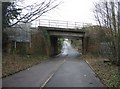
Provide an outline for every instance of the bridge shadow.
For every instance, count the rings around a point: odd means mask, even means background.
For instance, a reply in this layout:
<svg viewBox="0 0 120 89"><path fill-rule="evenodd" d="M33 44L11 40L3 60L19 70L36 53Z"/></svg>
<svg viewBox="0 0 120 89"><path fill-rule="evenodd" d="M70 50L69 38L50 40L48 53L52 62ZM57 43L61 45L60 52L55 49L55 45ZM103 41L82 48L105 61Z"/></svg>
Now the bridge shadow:
<svg viewBox="0 0 120 89"><path fill-rule="evenodd" d="M72 29L68 28L64 28L50 27L45 27L39 26L38 29L41 30L46 30L46 32L47 32L50 39L50 45L51 43L50 51L50 55L53 56L57 55L58 53L58 40L61 38L73 38L81 40L82 45L81 49L82 47L82 52L80 53L84 53L85 51L86 44L87 42L85 44L85 40L86 34L85 36L85 31L82 29L70 28ZM78 53L74 51L72 47L71 48L69 47L65 48L66 46L65 45L69 46L69 42L68 44L65 40L64 45L62 49L62 55L69 55L70 56L71 55L72 57L75 52L76 54ZM68 53L66 52L69 51Z"/></svg>
<svg viewBox="0 0 120 89"><path fill-rule="evenodd" d="M82 53L81 52L77 52L79 51L72 47L72 46L69 40L64 40L63 43L62 50L61 48L61 53L54 57L55 58L62 60L73 61L77 60L75 61L77 61L81 59Z"/></svg>

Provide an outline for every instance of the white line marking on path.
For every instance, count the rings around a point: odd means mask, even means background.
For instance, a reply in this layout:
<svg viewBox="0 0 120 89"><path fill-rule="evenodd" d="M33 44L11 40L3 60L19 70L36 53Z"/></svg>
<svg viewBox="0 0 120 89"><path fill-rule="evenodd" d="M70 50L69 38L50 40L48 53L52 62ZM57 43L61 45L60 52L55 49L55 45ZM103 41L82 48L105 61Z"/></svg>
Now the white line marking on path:
<svg viewBox="0 0 120 89"><path fill-rule="evenodd" d="M52 78L55 73L53 73L44 83L41 87L42 88L46 85L48 81Z"/></svg>
<svg viewBox="0 0 120 89"><path fill-rule="evenodd" d="M48 82L54 75L58 69L52 74L51 75L42 85L40 89L42 89L44 86L45 88L45 86ZM61 63L59 67L64 63L65 63L66 60L64 59L62 63Z"/></svg>

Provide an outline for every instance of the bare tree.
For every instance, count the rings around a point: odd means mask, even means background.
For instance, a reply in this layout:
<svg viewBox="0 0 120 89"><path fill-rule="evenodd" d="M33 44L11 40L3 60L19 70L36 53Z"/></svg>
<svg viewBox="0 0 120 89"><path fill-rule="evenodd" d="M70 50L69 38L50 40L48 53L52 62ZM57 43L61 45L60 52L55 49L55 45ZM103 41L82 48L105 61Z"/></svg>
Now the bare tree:
<svg viewBox="0 0 120 89"><path fill-rule="evenodd" d="M111 50L112 56L110 54L109 57L111 60L112 61L116 63L117 65L120 64L120 2L118 1L112 1L108 2L107 0L104 2L95 3L95 9L94 11L95 17L99 23L101 27L105 27L106 28L105 31L106 29L105 34L105 38L107 39L104 39L108 45Z"/></svg>
<svg viewBox="0 0 120 89"><path fill-rule="evenodd" d="M25 6L24 1L27 1L25 0L15 0L11 2L3 2L2 5L2 48L5 49L6 52L7 47L9 40L8 42L9 38L8 35L7 30L6 28L14 26L17 24L22 23L29 23L37 19L44 14L52 10L60 5L62 3L58 0L38 0L38 2L33 3L29 5L29 4ZM22 29L23 29L20 25L16 25L18 26ZM28 2L32 0L27 0Z"/></svg>
<svg viewBox="0 0 120 89"><path fill-rule="evenodd" d="M58 3L58 0L39 0L38 2L34 3L33 3L30 5L25 6L19 3L25 1L23 0L17 0L13 2L15 3L13 4L17 7L15 8L18 8L22 10L20 15L18 16L16 16L18 17L13 20L11 20L11 22L10 26L12 26L19 23L20 22L24 23L31 22L35 20L41 16L45 13L46 13L51 10L55 8L60 5L61 2L59 1Z"/></svg>

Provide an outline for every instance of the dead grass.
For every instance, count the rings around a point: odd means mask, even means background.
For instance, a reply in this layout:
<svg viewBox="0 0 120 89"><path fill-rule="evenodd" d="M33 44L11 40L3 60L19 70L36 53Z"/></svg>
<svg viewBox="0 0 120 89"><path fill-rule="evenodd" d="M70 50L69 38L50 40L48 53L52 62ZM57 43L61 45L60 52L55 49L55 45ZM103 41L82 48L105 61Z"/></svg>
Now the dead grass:
<svg viewBox="0 0 120 89"><path fill-rule="evenodd" d="M31 56L33 57L29 56L23 56L23 57L18 55L8 54L7 55L3 55L2 62L2 77L6 77L7 76L15 73L28 68L34 65L39 63L44 60L47 60L48 58L44 56L43 57L41 56Z"/></svg>
<svg viewBox="0 0 120 89"><path fill-rule="evenodd" d="M88 55L84 55L83 59L87 61L89 64L94 70L98 76L105 85L109 87L120 87L120 81L118 77L118 67L114 65L109 62L104 63L106 62L104 62L104 58L100 57L96 57L90 54L86 54Z"/></svg>

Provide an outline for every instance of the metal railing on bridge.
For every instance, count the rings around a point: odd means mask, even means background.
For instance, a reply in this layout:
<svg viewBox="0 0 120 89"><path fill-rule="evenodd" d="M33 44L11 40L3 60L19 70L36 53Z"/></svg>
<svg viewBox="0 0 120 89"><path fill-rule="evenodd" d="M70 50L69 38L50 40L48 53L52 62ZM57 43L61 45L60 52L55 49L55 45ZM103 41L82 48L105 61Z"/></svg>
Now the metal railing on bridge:
<svg viewBox="0 0 120 89"><path fill-rule="evenodd" d="M36 27L40 26L51 27L64 28L79 28L79 29L86 26L90 26L93 24L89 23L76 22L68 21L54 20L42 19L38 19L40 20L36 20L32 23L32 27Z"/></svg>

